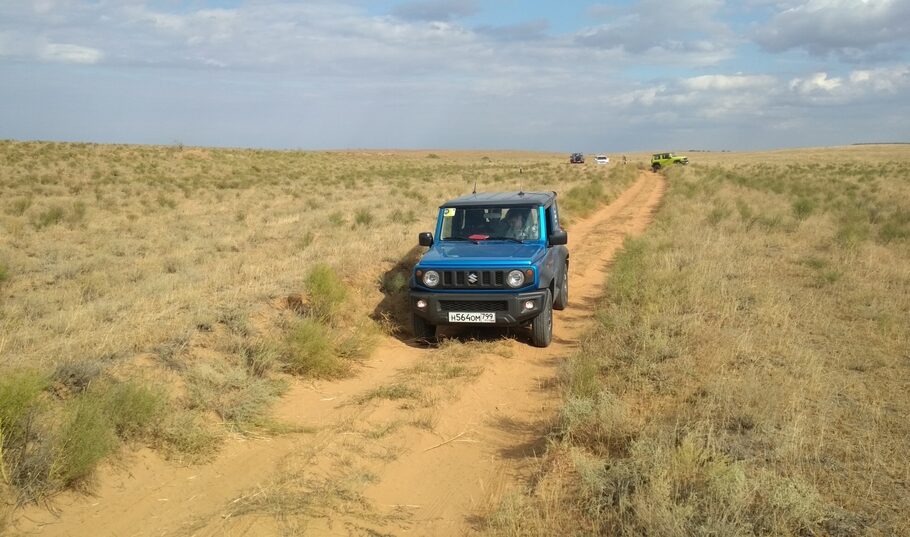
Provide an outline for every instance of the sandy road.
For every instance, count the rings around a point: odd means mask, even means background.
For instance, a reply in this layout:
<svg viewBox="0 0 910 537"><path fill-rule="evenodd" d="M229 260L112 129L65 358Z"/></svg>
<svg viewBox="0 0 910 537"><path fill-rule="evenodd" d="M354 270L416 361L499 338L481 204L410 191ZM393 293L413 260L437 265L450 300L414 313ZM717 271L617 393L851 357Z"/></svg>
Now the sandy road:
<svg viewBox="0 0 910 537"><path fill-rule="evenodd" d="M528 478L536 456L545 449L542 438L559 402L553 384L560 361L572 352L592 315L596 298L602 293L610 261L626 236L643 232L666 187L661 176L643 171L641 177L614 202L570 227L570 307L554 315L554 343L544 350L529 346L526 333L498 343L495 353L482 346L483 355L470 357L463 363L474 373L469 380L424 386L435 396L424 405L380 398L358 405L357 398L379 386L395 385L433 352L390 338L384 341L359 376L344 381L296 384L277 408L278 418L317 429L315 433L231 441L211 464L178 468L145 449L121 464L101 471L94 496L66 493L53 500L54 514L40 506L23 509L14 527L24 535L116 536L313 534L324 535L465 535L476 529L475 516L504 492Z"/></svg>

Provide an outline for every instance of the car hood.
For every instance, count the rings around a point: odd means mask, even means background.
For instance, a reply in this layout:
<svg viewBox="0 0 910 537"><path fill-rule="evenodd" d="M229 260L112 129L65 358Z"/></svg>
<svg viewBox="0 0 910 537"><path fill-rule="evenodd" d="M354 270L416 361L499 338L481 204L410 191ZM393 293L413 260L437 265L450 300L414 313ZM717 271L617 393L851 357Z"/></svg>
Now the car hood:
<svg viewBox="0 0 910 537"><path fill-rule="evenodd" d="M474 264L488 266L513 266L517 264L530 264L544 252L545 246L540 243L527 243L521 244L508 241L479 241L478 243L468 242L460 242L451 244L437 243L421 258L420 265L459 265Z"/></svg>

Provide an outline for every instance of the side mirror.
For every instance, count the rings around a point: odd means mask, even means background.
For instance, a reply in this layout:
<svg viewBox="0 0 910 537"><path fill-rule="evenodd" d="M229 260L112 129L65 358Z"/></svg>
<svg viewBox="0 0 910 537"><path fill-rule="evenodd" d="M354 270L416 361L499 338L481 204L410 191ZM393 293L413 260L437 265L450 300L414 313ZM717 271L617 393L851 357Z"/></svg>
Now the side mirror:
<svg viewBox="0 0 910 537"><path fill-rule="evenodd" d="M418 241L420 246L429 247L433 245L434 241L433 236L431 232L421 232L418 236Z"/></svg>
<svg viewBox="0 0 910 537"><path fill-rule="evenodd" d="M562 245L566 245L568 241L567 232L561 229L552 232L549 238L549 243L551 246Z"/></svg>

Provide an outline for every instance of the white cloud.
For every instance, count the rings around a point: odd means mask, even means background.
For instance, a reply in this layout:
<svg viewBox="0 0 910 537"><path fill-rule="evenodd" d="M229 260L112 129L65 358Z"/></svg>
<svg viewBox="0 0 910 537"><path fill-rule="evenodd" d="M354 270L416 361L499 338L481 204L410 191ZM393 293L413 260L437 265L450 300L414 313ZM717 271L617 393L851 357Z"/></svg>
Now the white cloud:
<svg viewBox="0 0 910 537"><path fill-rule="evenodd" d="M788 87L791 92L805 98L807 103L828 104L846 104L899 95L910 90L910 68L906 65L894 65L889 67L864 70L855 70L843 77L830 76L824 72L818 72L803 78L795 78L790 81Z"/></svg>
<svg viewBox="0 0 910 537"><path fill-rule="evenodd" d="M690 89L702 91L709 90L725 91L751 89L763 87L767 87L774 83L774 78L767 75L704 75L686 79L682 81L682 85Z"/></svg>
<svg viewBox="0 0 910 537"><path fill-rule="evenodd" d="M661 64L712 65L732 57L737 38L719 16L725 4L720 0L639 0L633 4L621 7L596 5L588 9L593 17L604 19L603 23L583 29L575 35L577 42L586 47L621 51L631 59L648 61Z"/></svg>
<svg viewBox="0 0 910 537"><path fill-rule="evenodd" d="M850 75L849 80L852 85L858 88L862 88L867 87L873 91L890 94L897 94L910 88L910 68L906 65L896 65L898 66L885 67L866 70L859 70L853 71Z"/></svg>
<svg viewBox="0 0 910 537"><path fill-rule="evenodd" d="M835 54L846 60L862 60L878 57L900 57L910 43L910 3L906 0L805 0L796 2L790 1L778 2L778 12L765 24L756 31L755 40L767 50L777 52L800 48L817 55Z"/></svg>
<svg viewBox="0 0 910 537"><path fill-rule="evenodd" d="M886 67L864 70L855 70L842 76L836 76L826 72L815 72L789 79L769 74L715 74L666 80L651 85L626 89L602 100L609 106L636 110L637 119L644 122L670 122L674 124L702 124L706 119L715 124L756 122L782 124L805 113L806 108L837 106L846 108L851 106L879 102L893 98L900 100L910 89L910 65L899 64Z"/></svg>
<svg viewBox="0 0 910 537"><path fill-rule="evenodd" d="M796 78L790 81L789 86L791 90L804 95L816 93L824 93L828 94L832 93L843 85L841 78L835 77L829 77L826 72L817 72L806 78Z"/></svg>
<svg viewBox="0 0 910 537"><path fill-rule="evenodd" d="M39 56L42 60L56 62L84 64L95 64L102 60L104 56L103 52L97 49L73 44L55 43L48 43L39 51Z"/></svg>

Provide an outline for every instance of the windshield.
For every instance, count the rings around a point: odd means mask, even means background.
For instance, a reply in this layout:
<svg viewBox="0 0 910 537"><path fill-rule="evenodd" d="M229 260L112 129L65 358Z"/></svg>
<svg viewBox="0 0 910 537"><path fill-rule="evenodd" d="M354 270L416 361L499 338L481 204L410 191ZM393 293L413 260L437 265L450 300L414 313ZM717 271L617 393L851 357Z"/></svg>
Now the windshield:
<svg viewBox="0 0 910 537"><path fill-rule="evenodd" d="M441 235L441 240L516 240L520 241L539 238L540 231L538 213L534 207L516 207L488 207L444 208Z"/></svg>

